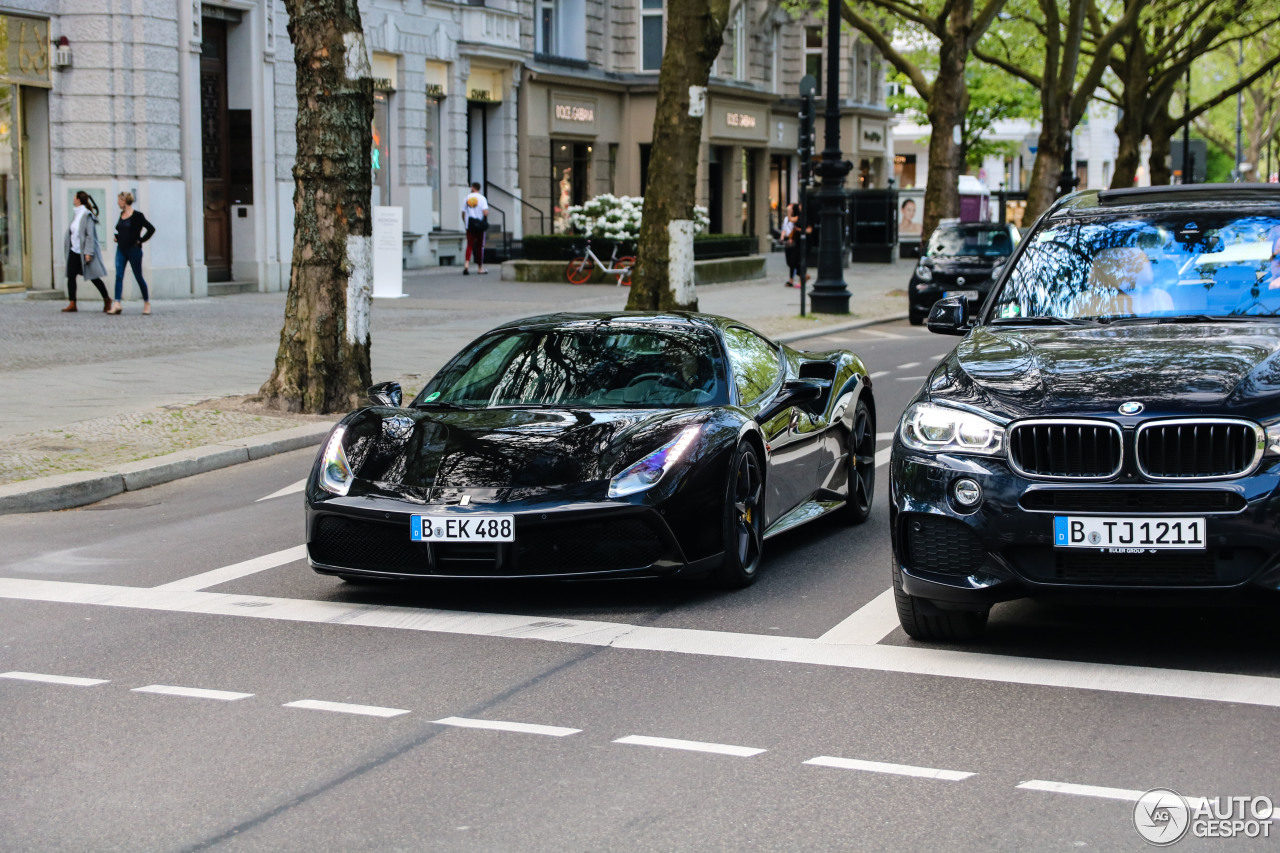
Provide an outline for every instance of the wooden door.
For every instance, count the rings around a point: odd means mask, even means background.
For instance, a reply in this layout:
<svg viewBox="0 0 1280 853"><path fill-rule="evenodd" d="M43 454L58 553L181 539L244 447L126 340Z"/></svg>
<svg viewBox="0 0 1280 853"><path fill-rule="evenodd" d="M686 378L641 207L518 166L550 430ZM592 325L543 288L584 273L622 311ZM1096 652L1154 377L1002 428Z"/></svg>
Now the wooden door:
<svg viewBox="0 0 1280 853"><path fill-rule="evenodd" d="M204 253L209 282L225 282L231 279L230 165L229 160L227 98L226 22L204 18L202 22L203 40L201 58L201 125L203 172Z"/></svg>

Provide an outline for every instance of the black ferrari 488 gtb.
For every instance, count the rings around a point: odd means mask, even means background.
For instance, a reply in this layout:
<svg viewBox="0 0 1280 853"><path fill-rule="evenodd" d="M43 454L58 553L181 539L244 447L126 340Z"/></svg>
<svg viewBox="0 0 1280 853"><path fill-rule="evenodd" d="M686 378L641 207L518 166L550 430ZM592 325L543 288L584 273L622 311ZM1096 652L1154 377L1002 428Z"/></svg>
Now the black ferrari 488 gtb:
<svg viewBox="0 0 1280 853"><path fill-rule="evenodd" d="M729 319L689 313L554 314L513 322L485 334L452 359L407 406L394 382L370 388L372 405L349 414L333 431L319 454L306 487L308 551L315 571L345 578L572 578L711 574L726 587L745 586L756 578L766 538L831 512L857 524L870 514L874 481L875 411L867 369L851 351L798 352Z"/></svg>

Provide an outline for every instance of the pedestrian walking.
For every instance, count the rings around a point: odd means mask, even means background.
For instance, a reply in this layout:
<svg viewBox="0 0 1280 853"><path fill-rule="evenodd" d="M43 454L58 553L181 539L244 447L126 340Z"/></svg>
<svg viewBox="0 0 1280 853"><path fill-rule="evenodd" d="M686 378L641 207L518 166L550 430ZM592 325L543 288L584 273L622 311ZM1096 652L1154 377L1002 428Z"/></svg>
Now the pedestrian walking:
<svg viewBox="0 0 1280 853"><path fill-rule="evenodd" d="M485 239L488 226L488 216L489 208L486 197L480 192L481 186L477 181L470 185L471 191L464 201L461 214L466 233L467 245L464 257L463 275L470 275L469 266L472 256L476 259L479 274L487 274L484 265L484 255Z"/></svg>
<svg viewBox="0 0 1280 853"><path fill-rule="evenodd" d="M98 210L96 204L86 191L78 191L73 200L73 219L64 240L64 246L67 257L67 292L69 303L62 312L74 312L78 310L76 299L77 276L82 276L92 281L104 300L104 313L111 309L111 301L104 282L105 268L101 260L96 227L98 220Z"/></svg>
<svg viewBox="0 0 1280 853"><path fill-rule="evenodd" d="M801 271L800 219L801 205L797 203L790 203L787 208L787 214L782 226L782 237L784 245L784 253L788 269L787 287L795 287L801 278Z"/></svg>
<svg viewBox="0 0 1280 853"><path fill-rule="evenodd" d="M118 204L121 211L115 233L116 250L114 303L108 313L118 315L122 313L122 302L123 282L126 263L131 267L144 302L142 315L151 315L148 288L142 273L142 244L148 241L155 232L154 226L148 221L143 213L133 208L134 196L127 191L118 194Z"/></svg>

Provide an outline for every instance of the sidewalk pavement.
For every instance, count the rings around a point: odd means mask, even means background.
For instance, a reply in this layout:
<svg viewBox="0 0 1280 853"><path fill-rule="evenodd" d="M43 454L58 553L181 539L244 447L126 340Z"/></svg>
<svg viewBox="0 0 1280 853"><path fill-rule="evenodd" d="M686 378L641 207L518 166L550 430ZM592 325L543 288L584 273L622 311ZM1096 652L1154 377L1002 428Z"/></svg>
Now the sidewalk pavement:
<svg viewBox="0 0 1280 853"><path fill-rule="evenodd" d="M241 399L256 392L272 371L284 308L284 294L243 294L230 297L153 302L153 315L141 317L139 304L126 304L124 315L107 316L90 309L64 315L60 303L0 295L0 439L0 513L80 505L123 491L319 442L334 419L265 412ZM375 301L371 319L373 380L399 379L408 390L416 390L463 345L501 322L542 313L623 309L628 291L614 286L503 282L496 268L484 276L462 276L460 269L436 268L405 273L405 299ZM799 317L799 290L784 287L786 269L781 254L769 255L766 279L702 286L698 292L700 311L735 317L780 341L905 316L908 261L890 265L855 264L843 272L851 294L851 314ZM256 436L255 446L236 445Z"/></svg>

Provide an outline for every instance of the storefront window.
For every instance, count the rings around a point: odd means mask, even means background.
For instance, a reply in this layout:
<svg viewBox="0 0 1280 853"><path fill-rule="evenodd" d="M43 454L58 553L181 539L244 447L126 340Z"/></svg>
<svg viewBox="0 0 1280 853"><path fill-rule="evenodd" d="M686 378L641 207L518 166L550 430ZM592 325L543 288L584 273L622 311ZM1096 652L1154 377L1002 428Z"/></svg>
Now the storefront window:
<svg viewBox="0 0 1280 853"><path fill-rule="evenodd" d="M786 209L790 201L790 156L773 154L770 159L770 226L771 230L781 233L782 224L786 216Z"/></svg>
<svg viewBox="0 0 1280 853"><path fill-rule="evenodd" d="M912 188L916 186L916 177L917 155L913 154L895 155L894 160L896 185L900 188Z"/></svg>
<svg viewBox="0 0 1280 853"><path fill-rule="evenodd" d="M441 190L441 115L443 107L443 99L427 97L426 102L426 162L427 182L432 194L432 228L441 228L442 197Z"/></svg>
<svg viewBox="0 0 1280 853"><path fill-rule="evenodd" d="M14 283L23 281L20 187L18 169L20 162L17 147L18 135L16 125L17 114L16 99L18 87L10 85L0 85L0 283Z"/></svg>
<svg viewBox="0 0 1280 853"><path fill-rule="evenodd" d="M390 203L390 199L389 120L389 93L379 91L374 93L374 113L372 129L372 141L371 162L373 182L372 205L385 205Z"/></svg>
<svg viewBox="0 0 1280 853"><path fill-rule="evenodd" d="M589 144L552 140L552 158L551 191L553 214L553 233L566 233L570 230L568 212L570 206L584 203L590 198L591 160L593 146Z"/></svg>

